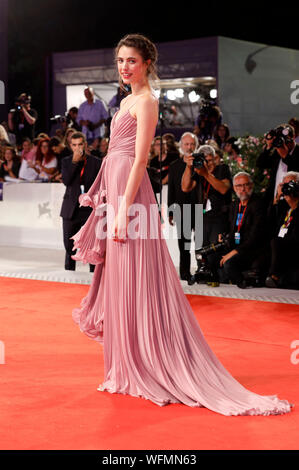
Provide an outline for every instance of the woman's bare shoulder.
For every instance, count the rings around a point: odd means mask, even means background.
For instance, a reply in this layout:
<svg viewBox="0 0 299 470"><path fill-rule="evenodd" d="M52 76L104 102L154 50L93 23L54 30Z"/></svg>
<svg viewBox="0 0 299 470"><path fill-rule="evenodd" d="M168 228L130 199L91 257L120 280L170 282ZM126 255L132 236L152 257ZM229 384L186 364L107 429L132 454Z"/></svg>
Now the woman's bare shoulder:
<svg viewBox="0 0 299 470"><path fill-rule="evenodd" d="M145 108L150 109L156 110L157 108L158 100L156 96L151 92L148 92L141 96L136 105L136 110L138 110L138 108L144 110Z"/></svg>

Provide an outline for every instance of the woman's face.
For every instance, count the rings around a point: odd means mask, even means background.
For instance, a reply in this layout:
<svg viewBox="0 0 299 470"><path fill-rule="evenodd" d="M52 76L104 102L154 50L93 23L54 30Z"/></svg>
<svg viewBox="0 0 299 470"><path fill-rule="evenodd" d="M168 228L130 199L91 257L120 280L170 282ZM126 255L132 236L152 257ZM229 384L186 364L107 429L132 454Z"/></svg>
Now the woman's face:
<svg viewBox="0 0 299 470"><path fill-rule="evenodd" d="M153 148L155 155L160 155L161 146L161 142L159 139L154 142ZM162 153L164 154L166 152L167 148L166 140L165 142L163 139L162 144Z"/></svg>
<svg viewBox="0 0 299 470"><path fill-rule="evenodd" d="M49 148L49 144L47 142L43 142L41 145L41 152L44 156L45 155L48 153Z"/></svg>
<svg viewBox="0 0 299 470"><path fill-rule="evenodd" d="M28 153L30 151L31 147L31 143L27 141L24 141L22 145L22 147L24 151L24 153Z"/></svg>
<svg viewBox="0 0 299 470"><path fill-rule="evenodd" d="M225 136L226 131L224 127L222 126L221 125L218 129L218 133L219 137L224 138Z"/></svg>
<svg viewBox="0 0 299 470"><path fill-rule="evenodd" d="M228 153L231 153L232 151L232 144L230 143L226 143L224 147L224 151Z"/></svg>
<svg viewBox="0 0 299 470"><path fill-rule="evenodd" d="M9 149L8 148L5 152L5 153L4 157L6 161L11 161L13 158L13 154L11 150Z"/></svg>
<svg viewBox="0 0 299 470"><path fill-rule="evenodd" d="M142 81L146 78L148 65L149 65L150 61L145 62L140 54L136 49L132 47L122 46L119 50L117 56L117 60L118 70L119 74L122 79L124 84L133 84Z"/></svg>

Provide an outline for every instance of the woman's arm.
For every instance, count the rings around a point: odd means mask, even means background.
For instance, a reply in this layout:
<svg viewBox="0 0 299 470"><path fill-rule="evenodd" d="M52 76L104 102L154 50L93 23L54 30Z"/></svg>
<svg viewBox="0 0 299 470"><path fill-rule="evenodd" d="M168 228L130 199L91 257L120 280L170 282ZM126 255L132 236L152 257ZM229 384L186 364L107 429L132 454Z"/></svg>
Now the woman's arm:
<svg viewBox="0 0 299 470"><path fill-rule="evenodd" d="M127 183L124 197L127 208L134 203L135 198L145 172L148 160L149 149L154 136L158 118L157 101L152 97L146 96L141 98L136 105L136 111L137 127L135 151L135 159Z"/></svg>

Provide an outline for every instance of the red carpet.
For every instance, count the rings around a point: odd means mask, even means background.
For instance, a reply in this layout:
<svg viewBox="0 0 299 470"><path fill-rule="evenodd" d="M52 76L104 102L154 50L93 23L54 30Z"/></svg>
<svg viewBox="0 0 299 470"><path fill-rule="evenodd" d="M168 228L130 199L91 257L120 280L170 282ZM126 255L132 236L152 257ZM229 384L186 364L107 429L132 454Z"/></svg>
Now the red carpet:
<svg viewBox="0 0 299 470"><path fill-rule="evenodd" d="M194 409L176 403L162 408L144 399L98 391L96 389L103 378L103 355L102 346L82 334L72 320L71 312L88 290L88 286L21 279L0 278L0 340L5 344L5 364L0 364L0 421L0 449L40 450L59 449L234 449L298 449L299 409L299 366L291 363L291 342L299 339L299 305L292 305L201 296L187 296L190 302L208 342L225 367L247 388L259 394L268 395L274 394L295 404L292 412L281 416L250 416L226 417L203 408Z"/></svg>

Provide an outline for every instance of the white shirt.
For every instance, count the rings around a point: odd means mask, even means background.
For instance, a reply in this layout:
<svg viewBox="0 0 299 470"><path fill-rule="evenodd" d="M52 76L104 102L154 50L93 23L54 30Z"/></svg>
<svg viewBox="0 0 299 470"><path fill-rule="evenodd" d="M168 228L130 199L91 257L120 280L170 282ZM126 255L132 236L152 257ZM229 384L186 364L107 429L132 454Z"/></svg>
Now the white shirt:
<svg viewBox="0 0 299 470"><path fill-rule="evenodd" d="M44 160L43 159L42 166L48 169L49 168L56 168L57 166L57 160L55 156L51 161L47 163L46 164ZM39 179L49 179L51 175L43 171L41 171L39 175Z"/></svg>
<svg viewBox="0 0 299 470"><path fill-rule="evenodd" d="M108 113L102 101L95 99L93 103L89 105L88 101L83 102L80 106L78 112L77 121L79 125L81 120L88 120L95 124L102 119L108 119ZM92 131L89 130L87 126L82 126L82 132L85 134L87 139L95 139L101 136L101 126Z"/></svg>
<svg viewBox="0 0 299 470"><path fill-rule="evenodd" d="M37 179L38 178L38 174L34 169L29 167L26 159L23 159L21 164L18 177L21 179L28 181L33 181Z"/></svg>

